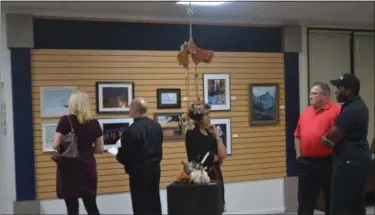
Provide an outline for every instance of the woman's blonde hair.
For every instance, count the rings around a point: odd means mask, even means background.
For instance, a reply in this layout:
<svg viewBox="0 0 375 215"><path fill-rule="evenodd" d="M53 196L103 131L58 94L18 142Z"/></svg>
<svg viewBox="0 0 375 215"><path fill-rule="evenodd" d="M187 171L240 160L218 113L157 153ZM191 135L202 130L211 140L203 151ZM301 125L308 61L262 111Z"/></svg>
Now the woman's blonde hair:
<svg viewBox="0 0 375 215"><path fill-rule="evenodd" d="M87 94L80 91L76 91L70 96L69 101L69 110L70 114L77 116L78 121L81 123L85 123L87 122L93 118L91 114L89 99L88 95Z"/></svg>

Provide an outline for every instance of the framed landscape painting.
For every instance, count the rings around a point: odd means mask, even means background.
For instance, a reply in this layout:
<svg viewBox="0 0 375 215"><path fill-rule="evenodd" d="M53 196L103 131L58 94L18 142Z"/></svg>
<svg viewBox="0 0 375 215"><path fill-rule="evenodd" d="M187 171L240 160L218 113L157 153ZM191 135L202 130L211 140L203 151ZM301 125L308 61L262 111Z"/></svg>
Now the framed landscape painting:
<svg viewBox="0 0 375 215"><path fill-rule="evenodd" d="M231 139L232 141L231 134L231 119L229 118L216 118L212 119L211 118L211 123L215 126L219 133L221 139L226 147L227 151L227 155L232 155L232 146Z"/></svg>
<svg viewBox="0 0 375 215"><path fill-rule="evenodd" d="M249 84L249 113L250 125L273 124L277 124L279 121L279 85L276 83L267 83L263 84Z"/></svg>
<svg viewBox="0 0 375 215"><path fill-rule="evenodd" d="M119 113L129 113L129 106L131 102L134 97L134 82L96 82L96 107L97 113L103 114L104 113L110 114Z"/></svg>
<svg viewBox="0 0 375 215"><path fill-rule="evenodd" d="M104 147L105 151L115 146L120 147L121 146L121 142L120 142L122 134L133 122L133 118L122 118L118 119L100 119L99 122L103 130Z"/></svg>
<svg viewBox="0 0 375 215"><path fill-rule="evenodd" d="M178 109L181 108L181 90L179 89L157 89L157 107L158 109L171 108L171 109L174 108Z"/></svg>
<svg viewBox="0 0 375 215"><path fill-rule="evenodd" d="M184 133L182 119L182 113L155 113L154 118L161 126L163 130L163 136L165 140L184 139Z"/></svg>
<svg viewBox="0 0 375 215"><path fill-rule="evenodd" d="M211 106L211 110L214 111L225 110L229 111L231 107L230 94L230 78L229 74L203 74L203 79L204 87L203 85L204 97L204 101Z"/></svg>
<svg viewBox="0 0 375 215"><path fill-rule="evenodd" d="M74 93L77 89L77 87L69 86L65 86L67 87L41 87L40 90L40 114L41 118L54 118L61 117L61 116L69 114L69 99L73 92Z"/></svg>

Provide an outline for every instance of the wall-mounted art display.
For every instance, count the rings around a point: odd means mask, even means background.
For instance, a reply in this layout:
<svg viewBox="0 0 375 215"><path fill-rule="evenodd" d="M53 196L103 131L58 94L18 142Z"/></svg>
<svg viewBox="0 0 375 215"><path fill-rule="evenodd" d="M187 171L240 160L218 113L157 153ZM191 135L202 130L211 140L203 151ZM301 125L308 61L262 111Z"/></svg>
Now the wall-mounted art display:
<svg viewBox="0 0 375 215"><path fill-rule="evenodd" d="M41 87L40 90L40 117L42 118L46 118L61 117L61 116L69 114L69 99L72 93L74 93L77 89L77 87L72 87L68 86L66 87Z"/></svg>
<svg viewBox="0 0 375 215"><path fill-rule="evenodd" d="M129 106L131 102L134 97L134 82L96 82L96 107L97 113L106 113L110 114L117 113L129 113Z"/></svg>
<svg viewBox="0 0 375 215"><path fill-rule="evenodd" d="M157 107L158 109L169 108L181 108L181 90L179 89L157 89Z"/></svg>
<svg viewBox="0 0 375 215"><path fill-rule="evenodd" d="M263 84L249 84L249 115L250 125L271 124L277 124L279 120L279 85L276 83L267 83Z"/></svg>
<svg viewBox="0 0 375 215"><path fill-rule="evenodd" d="M229 74L203 74L204 90L204 98L205 102L211 105L211 109L212 111L219 110L230 110L231 106L230 95L230 78Z"/></svg>
<svg viewBox="0 0 375 215"><path fill-rule="evenodd" d="M57 125L57 123L42 123L41 130L42 128L42 148L43 152L50 152L55 150L52 147L55 134Z"/></svg>
<svg viewBox="0 0 375 215"><path fill-rule="evenodd" d="M217 118L215 119L211 119L211 124L213 124L216 128L217 129L221 139L226 147L227 151L227 155L232 155L232 149L231 126L231 119L229 118Z"/></svg>
<svg viewBox="0 0 375 215"><path fill-rule="evenodd" d="M164 140L177 139L184 139L183 127L182 118L182 113L155 113L154 118L161 126L163 129L163 136Z"/></svg>
<svg viewBox="0 0 375 215"><path fill-rule="evenodd" d="M131 118L122 118L118 119L100 119L99 122L100 123L103 130L104 148L106 150L107 150L114 146L119 147L121 146L121 137L124 131L133 123L133 119Z"/></svg>

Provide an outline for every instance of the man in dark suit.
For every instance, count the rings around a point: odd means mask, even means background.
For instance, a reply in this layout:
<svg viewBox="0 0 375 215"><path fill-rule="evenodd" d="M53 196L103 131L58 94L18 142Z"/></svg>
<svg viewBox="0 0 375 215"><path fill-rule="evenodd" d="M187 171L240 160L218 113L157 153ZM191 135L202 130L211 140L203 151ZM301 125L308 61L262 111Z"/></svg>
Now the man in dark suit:
<svg viewBox="0 0 375 215"><path fill-rule="evenodd" d="M118 162L124 165L126 172L129 176L130 191L132 200L133 211L134 215L162 215L159 189L160 183L160 165L162 158L163 131L159 123L146 117L147 109L147 104L142 98L132 100L130 106L129 115L134 118L134 122L129 128L125 130L121 138L121 145L116 156Z"/></svg>

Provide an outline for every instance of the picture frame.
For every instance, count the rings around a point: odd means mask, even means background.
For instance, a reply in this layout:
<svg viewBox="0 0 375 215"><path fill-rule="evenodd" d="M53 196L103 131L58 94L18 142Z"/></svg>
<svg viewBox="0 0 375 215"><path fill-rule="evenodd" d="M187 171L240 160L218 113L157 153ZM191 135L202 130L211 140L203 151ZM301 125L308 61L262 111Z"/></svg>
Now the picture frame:
<svg viewBox="0 0 375 215"><path fill-rule="evenodd" d="M99 114L114 114L121 113L125 114L129 112L129 106L131 102L134 98L134 82L96 82L96 112Z"/></svg>
<svg viewBox="0 0 375 215"><path fill-rule="evenodd" d="M204 101L211 106L211 111L228 111L231 109L230 88L230 75L228 74L203 74L203 87Z"/></svg>
<svg viewBox="0 0 375 215"><path fill-rule="evenodd" d="M214 118L212 119L211 120L211 124L215 125L216 129L218 129L218 131L223 142L226 147L227 151L227 155L230 156L232 155L232 138L231 123L231 119L229 118Z"/></svg>
<svg viewBox="0 0 375 215"><path fill-rule="evenodd" d="M157 108L160 109L180 109L181 107L181 89L157 89Z"/></svg>
<svg viewBox="0 0 375 215"><path fill-rule="evenodd" d="M249 85L249 117L250 125L268 125L277 124L279 121L279 84L275 83L253 83Z"/></svg>
<svg viewBox="0 0 375 215"><path fill-rule="evenodd" d="M43 123L41 124L42 140L42 151L45 152L49 152L56 151L52 148L55 132L56 132L57 124L58 123Z"/></svg>
<svg viewBox="0 0 375 215"><path fill-rule="evenodd" d="M154 120L161 124L160 125L163 129L163 136L164 140L173 140L184 139L184 127L182 121L182 117L183 113L182 112L179 112L175 113L155 113L154 116Z"/></svg>
<svg viewBox="0 0 375 215"><path fill-rule="evenodd" d="M43 118L54 118L61 117L61 116L69 114L69 99L73 92L74 93L77 89L77 87L71 86L67 86L63 87L40 87L40 117Z"/></svg>
<svg viewBox="0 0 375 215"><path fill-rule="evenodd" d="M113 147L120 147L121 145L121 137L122 133L135 121L131 118L117 118L115 119L100 119L98 120L100 124L103 131L104 147L105 151Z"/></svg>

